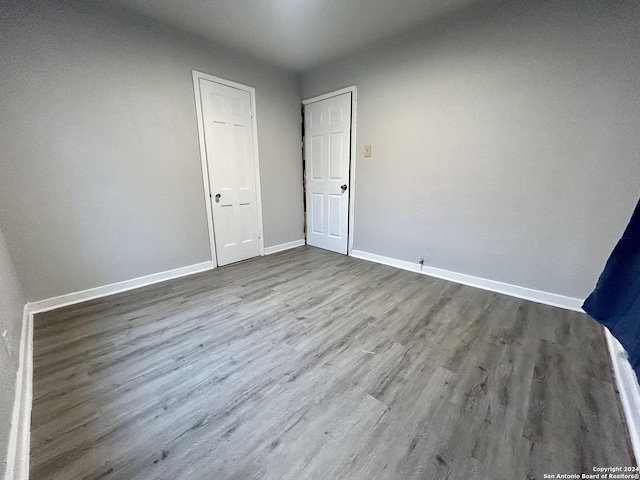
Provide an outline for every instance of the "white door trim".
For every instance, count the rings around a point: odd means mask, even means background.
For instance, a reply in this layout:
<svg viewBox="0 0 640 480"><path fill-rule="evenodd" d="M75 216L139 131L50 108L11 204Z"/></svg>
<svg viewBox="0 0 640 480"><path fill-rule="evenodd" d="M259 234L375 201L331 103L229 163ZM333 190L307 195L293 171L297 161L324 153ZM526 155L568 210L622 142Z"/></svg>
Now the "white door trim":
<svg viewBox="0 0 640 480"><path fill-rule="evenodd" d="M264 234L262 209L257 130L255 88L200 72L192 69L196 110L196 115L197 121L204 192L209 237L212 260L215 267L218 267L216 253L210 190L203 120L203 111L201 101L199 80L204 79L236 89L248 92L251 98L252 120L252 129L255 171L257 206L259 234L259 243L260 255L264 256L265 252L264 245Z"/></svg>
<svg viewBox="0 0 640 480"><path fill-rule="evenodd" d="M350 160L349 193L349 208L348 231L348 247L347 254L352 256L354 231L354 221L355 203L354 201L356 165L356 137L357 115L357 87L353 85L338 90L307 99L302 100L302 104L306 105L347 93L351 93L351 142Z"/></svg>

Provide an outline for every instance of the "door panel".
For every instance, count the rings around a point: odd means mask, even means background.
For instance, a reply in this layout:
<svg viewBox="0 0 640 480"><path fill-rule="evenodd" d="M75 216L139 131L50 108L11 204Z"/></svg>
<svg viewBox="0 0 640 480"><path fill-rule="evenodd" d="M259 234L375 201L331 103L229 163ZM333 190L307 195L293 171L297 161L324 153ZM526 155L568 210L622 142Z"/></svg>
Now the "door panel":
<svg viewBox="0 0 640 480"><path fill-rule="evenodd" d="M347 254L348 230L350 146L351 136L351 93L347 93L305 105L306 202L307 208L307 244L341 253ZM348 189L342 190L344 184Z"/></svg>
<svg viewBox="0 0 640 480"><path fill-rule="evenodd" d="M216 254L218 265L224 265L260 255L260 233L258 211L253 135L251 96L249 92L200 78L199 83L201 95L205 142L211 199Z"/></svg>
<svg viewBox="0 0 640 480"><path fill-rule="evenodd" d="M323 137L320 135L310 137L310 154L311 178L314 180L322 180L322 175L323 147Z"/></svg>
<svg viewBox="0 0 640 480"><path fill-rule="evenodd" d="M340 180L343 178L344 154L343 150L344 144L344 132L336 132L330 134L329 139L329 180Z"/></svg>
<svg viewBox="0 0 640 480"><path fill-rule="evenodd" d="M323 235L323 216L324 218L323 211L323 194L319 193L312 193L311 195L312 199L311 210L314 214L310 216L312 225L311 233Z"/></svg>
<svg viewBox="0 0 640 480"><path fill-rule="evenodd" d="M335 238L340 238L342 231L342 216L343 194L329 194L329 207L328 211L329 215L329 228L328 235Z"/></svg>

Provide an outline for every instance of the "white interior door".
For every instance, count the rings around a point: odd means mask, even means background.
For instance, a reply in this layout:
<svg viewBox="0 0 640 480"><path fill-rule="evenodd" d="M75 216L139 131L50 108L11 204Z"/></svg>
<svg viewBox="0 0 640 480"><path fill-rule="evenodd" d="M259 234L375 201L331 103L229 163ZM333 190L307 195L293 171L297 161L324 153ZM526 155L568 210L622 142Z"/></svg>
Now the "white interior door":
<svg viewBox="0 0 640 480"><path fill-rule="evenodd" d="M218 265L224 265L260 255L260 231L255 156L253 138L252 105L250 92L205 79L200 77L199 81L208 175L216 254Z"/></svg>
<svg viewBox="0 0 640 480"><path fill-rule="evenodd" d="M307 244L344 254L347 254L348 238L349 186L351 126L351 92L339 95L305 105L305 162L307 225Z"/></svg>

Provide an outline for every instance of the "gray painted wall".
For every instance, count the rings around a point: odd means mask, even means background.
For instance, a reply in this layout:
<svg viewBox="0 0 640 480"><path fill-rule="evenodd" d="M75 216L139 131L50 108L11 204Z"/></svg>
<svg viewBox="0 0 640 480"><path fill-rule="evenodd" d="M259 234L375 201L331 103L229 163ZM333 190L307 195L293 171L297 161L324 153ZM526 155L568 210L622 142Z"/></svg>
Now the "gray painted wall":
<svg viewBox="0 0 640 480"><path fill-rule="evenodd" d="M414 262L423 255L426 265L581 299L591 291L608 255L627 224L640 191L640 2L586 2L565 0L478 5L302 75L302 97L307 98L353 84L358 88L357 166L354 249ZM363 158L363 145L372 144L373 157Z"/></svg>
<svg viewBox="0 0 640 480"><path fill-rule="evenodd" d="M6 340L0 337L0 458L0 477L4 476L11 418L14 400L16 376L18 366L20 338L24 303L24 296L7 249L3 234L0 229L0 335L6 331ZM4 172L0 167L0 173Z"/></svg>
<svg viewBox="0 0 640 480"><path fill-rule="evenodd" d="M265 247L302 239L302 187L301 183L299 85L297 76L107 4L94 2L1 1L0 8L0 154L3 170L0 179L0 223L29 302L203 262L210 259L191 69L256 87Z"/></svg>

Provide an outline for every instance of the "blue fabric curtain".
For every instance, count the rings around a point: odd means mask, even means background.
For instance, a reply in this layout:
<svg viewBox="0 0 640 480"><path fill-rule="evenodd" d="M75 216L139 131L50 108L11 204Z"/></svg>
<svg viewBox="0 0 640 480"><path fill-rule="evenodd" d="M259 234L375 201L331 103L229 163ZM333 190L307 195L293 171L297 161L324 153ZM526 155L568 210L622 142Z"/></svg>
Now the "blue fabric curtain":
<svg viewBox="0 0 640 480"><path fill-rule="evenodd" d="M620 342L628 353L629 360L637 375L640 379L640 203L639 201L628 226L609 259L593 293L584 302L583 309L596 320L607 327Z"/></svg>

